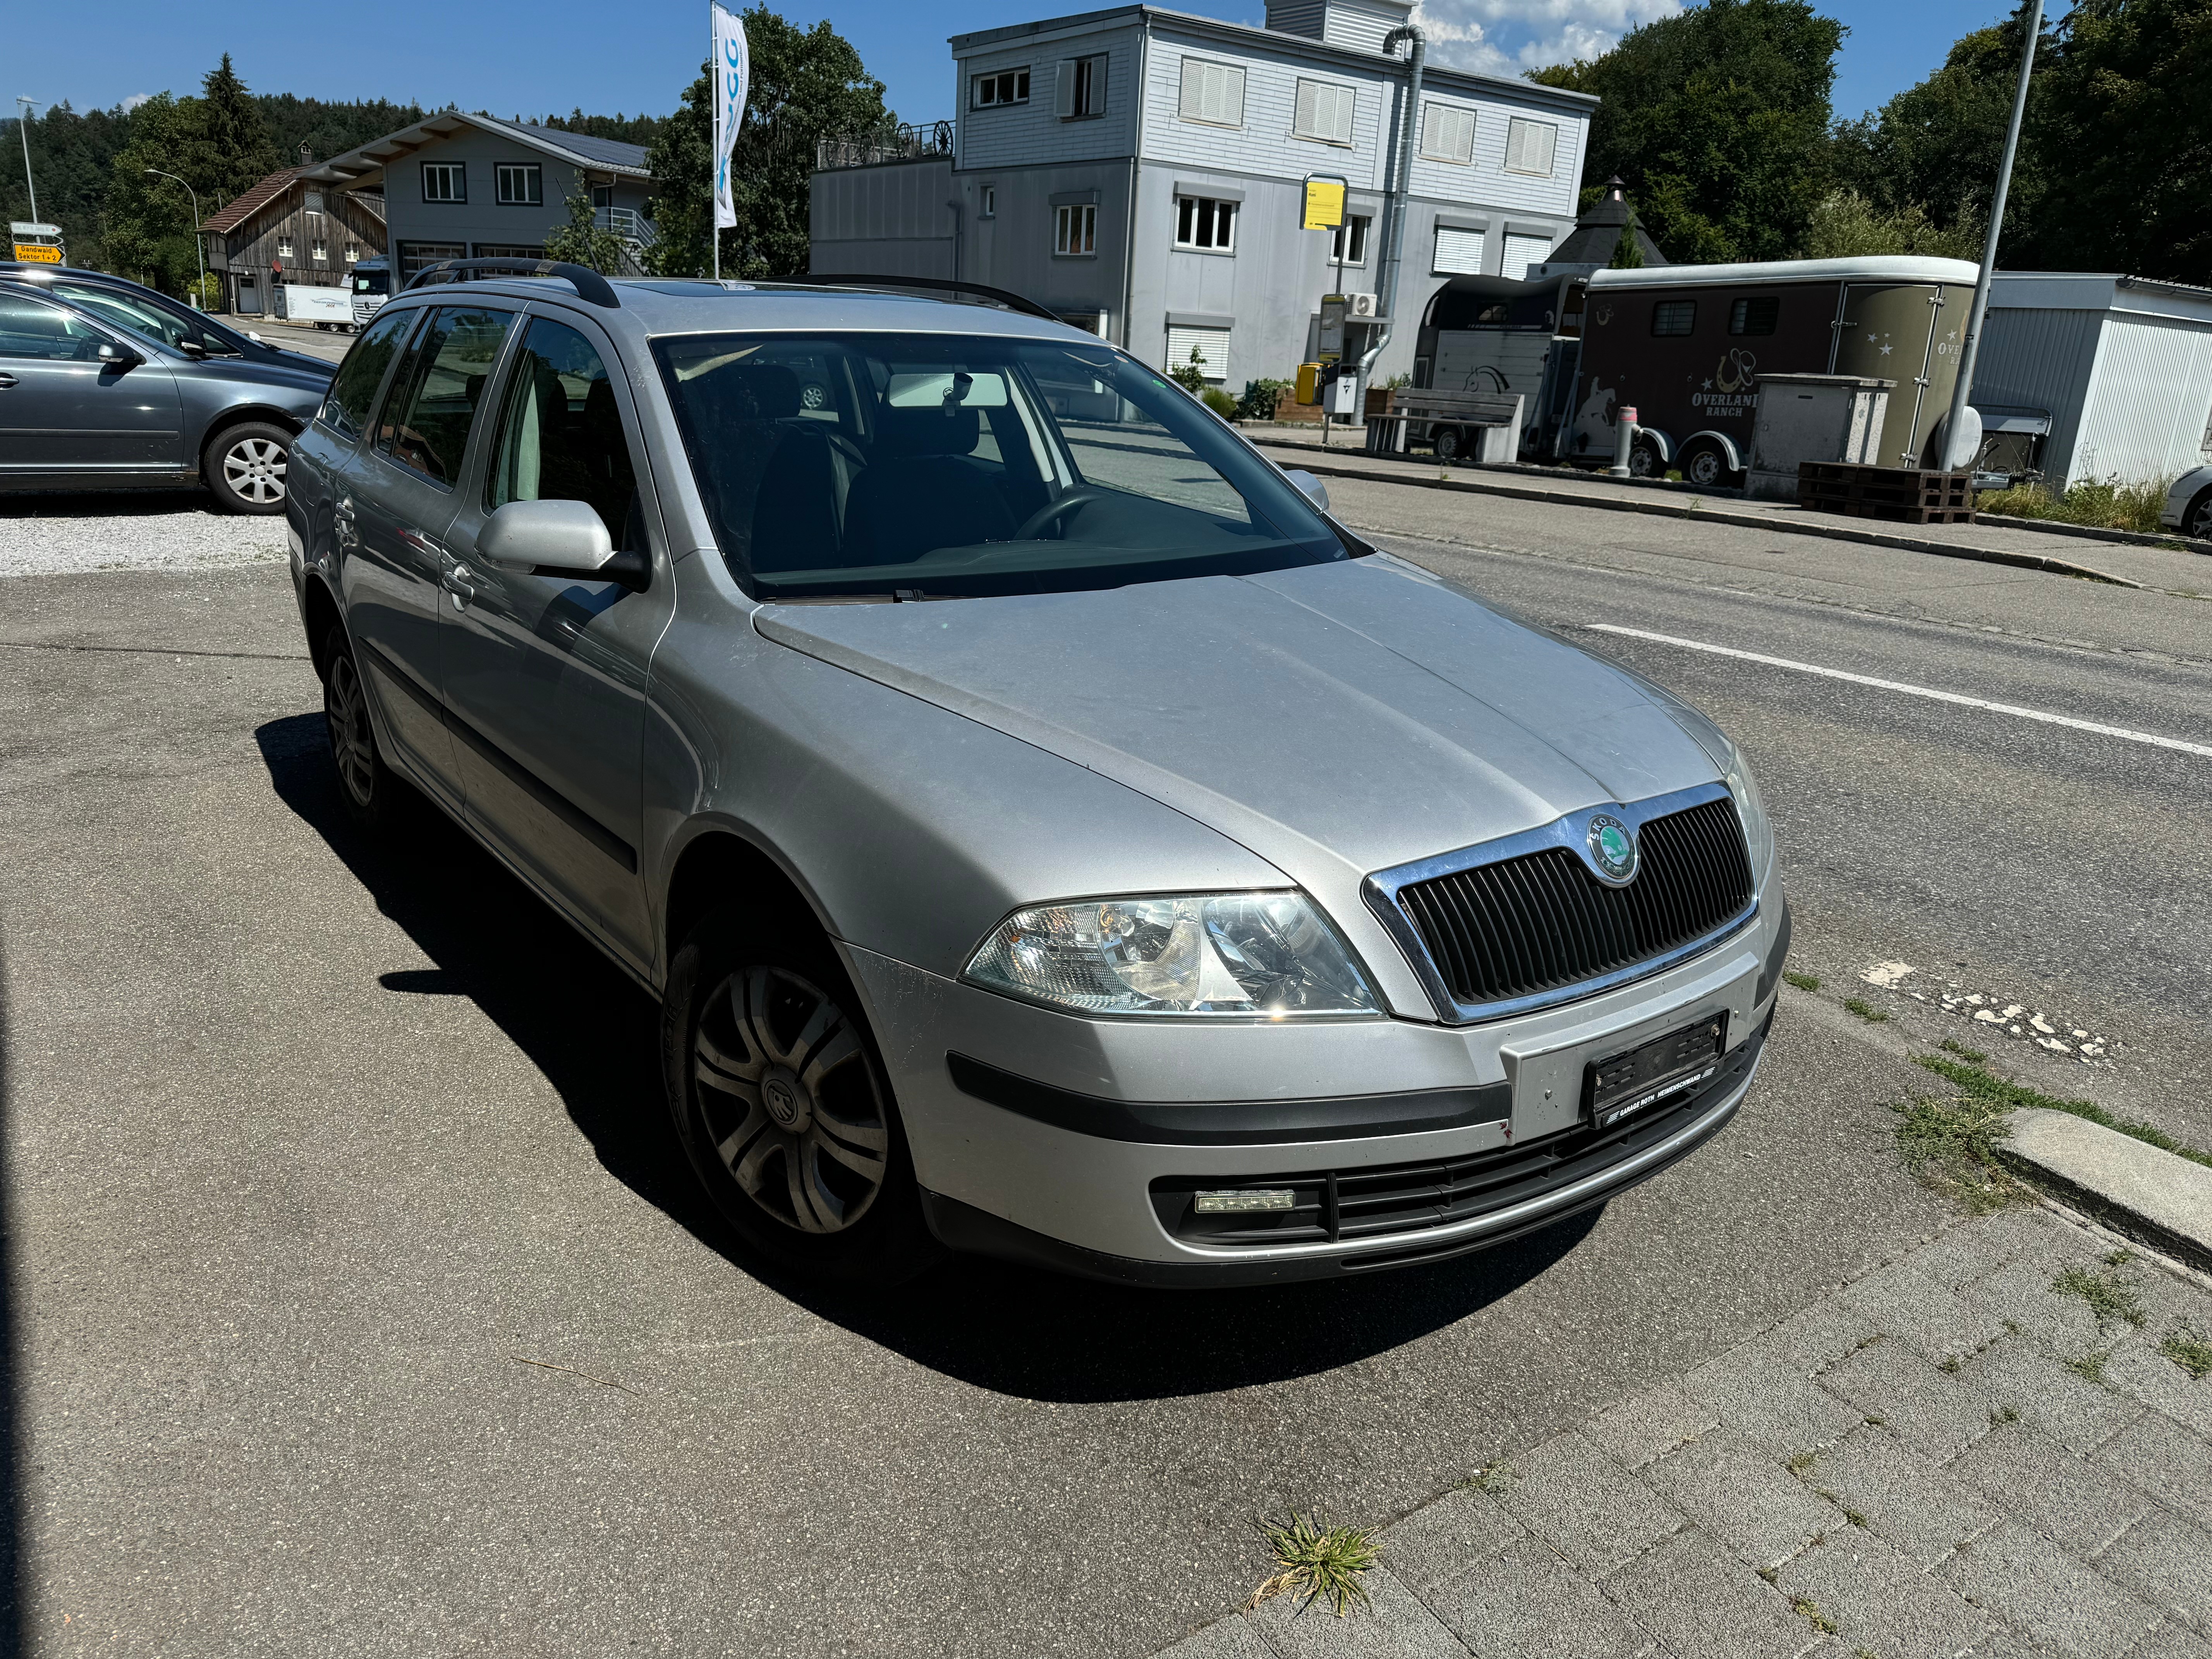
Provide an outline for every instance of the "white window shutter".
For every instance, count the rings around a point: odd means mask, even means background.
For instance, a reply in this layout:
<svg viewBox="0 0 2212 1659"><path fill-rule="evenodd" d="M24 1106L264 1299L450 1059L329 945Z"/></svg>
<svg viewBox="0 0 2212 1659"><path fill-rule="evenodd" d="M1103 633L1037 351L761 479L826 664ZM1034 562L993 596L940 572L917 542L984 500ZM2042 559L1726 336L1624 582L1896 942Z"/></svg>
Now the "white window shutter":
<svg viewBox="0 0 2212 1659"><path fill-rule="evenodd" d="M1479 230L1438 226L1436 231L1435 255L1432 265L1432 274L1481 274L1485 234Z"/></svg>
<svg viewBox="0 0 2212 1659"><path fill-rule="evenodd" d="M1224 66L1221 70L1221 112L1218 118L1226 124L1242 127L1245 92L1245 70L1240 67Z"/></svg>
<svg viewBox="0 0 2212 1659"><path fill-rule="evenodd" d="M1339 143L1350 143L1352 132L1355 96L1351 88L1332 88L1333 103L1328 136Z"/></svg>
<svg viewBox="0 0 2212 1659"><path fill-rule="evenodd" d="M1504 167L1511 171L1549 177L1553 171L1557 128L1552 125L1514 118L1510 120Z"/></svg>
<svg viewBox="0 0 2212 1659"><path fill-rule="evenodd" d="M1183 119L1207 119L1204 108L1206 81L1209 65L1187 57L1182 61L1178 114Z"/></svg>
<svg viewBox="0 0 2212 1659"><path fill-rule="evenodd" d="M1099 54L1091 59L1091 69L1088 90L1089 100L1084 114L1101 114L1106 108L1109 58L1108 54Z"/></svg>
<svg viewBox="0 0 2212 1659"><path fill-rule="evenodd" d="M1060 60L1057 69L1055 92L1055 115L1062 118L1071 118L1074 112L1074 101L1079 60Z"/></svg>
<svg viewBox="0 0 2212 1659"><path fill-rule="evenodd" d="M1297 84L1294 118L1294 132L1299 136L1314 137L1321 136L1316 122L1316 103L1322 88L1316 82L1302 79Z"/></svg>
<svg viewBox="0 0 2212 1659"><path fill-rule="evenodd" d="M1464 163L1471 161L1477 118L1475 112L1470 110L1456 110L1452 112L1448 138L1447 151L1455 161Z"/></svg>
<svg viewBox="0 0 2212 1659"><path fill-rule="evenodd" d="M1431 102L1425 105L1422 112L1419 142L1419 151L1425 156L1439 156L1443 151L1443 131L1444 112L1442 106Z"/></svg>
<svg viewBox="0 0 2212 1659"><path fill-rule="evenodd" d="M1549 237L1528 235L1507 232L1504 243L1501 275L1510 280L1526 280L1528 269L1531 264L1543 263L1551 249Z"/></svg>

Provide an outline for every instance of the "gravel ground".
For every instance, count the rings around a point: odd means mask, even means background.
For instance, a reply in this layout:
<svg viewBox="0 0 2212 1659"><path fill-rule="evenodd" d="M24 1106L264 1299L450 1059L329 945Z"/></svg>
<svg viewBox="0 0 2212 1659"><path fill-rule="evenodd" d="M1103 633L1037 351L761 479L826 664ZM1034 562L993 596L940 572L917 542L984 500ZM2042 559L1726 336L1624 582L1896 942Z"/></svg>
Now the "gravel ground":
<svg viewBox="0 0 2212 1659"><path fill-rule="evenodd" d="M222 514L204 491L162 491L131 495L120 493L0 496L0 577L86 573L109 570L186 570L282 562L287 554L286 525L283 515L252 516Z"/></svg>

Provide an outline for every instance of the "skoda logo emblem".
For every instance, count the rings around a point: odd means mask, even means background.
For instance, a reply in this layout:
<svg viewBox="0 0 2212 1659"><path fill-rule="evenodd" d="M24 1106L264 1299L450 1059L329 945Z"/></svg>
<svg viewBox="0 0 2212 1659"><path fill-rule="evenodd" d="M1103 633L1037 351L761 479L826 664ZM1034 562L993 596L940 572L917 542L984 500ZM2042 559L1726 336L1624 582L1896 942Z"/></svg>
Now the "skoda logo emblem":
<svg viewBox="0 0 2212 1659"><path fill-rule="evenodd" d="M1601 879L1616 885L1624 885L1633 880L1639 865L1638 845L1632 831L1619 819L1605 813L1592 815L1588 826L1588 845L1592 863Z"/></svg>

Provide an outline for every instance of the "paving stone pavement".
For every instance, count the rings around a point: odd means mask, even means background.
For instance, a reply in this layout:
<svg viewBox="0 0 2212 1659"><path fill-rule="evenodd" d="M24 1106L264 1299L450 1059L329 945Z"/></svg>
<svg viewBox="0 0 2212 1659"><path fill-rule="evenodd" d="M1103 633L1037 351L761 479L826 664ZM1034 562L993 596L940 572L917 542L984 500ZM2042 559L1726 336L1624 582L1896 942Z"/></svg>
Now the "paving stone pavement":
<svg viewBox="0 0 2212 1659"><path fill-rule="evenodd" d="M1385 1528L1370 1607L1342 1619L1282 1597L1198 1631L1158 1659L2212 1659L2212 1386L2160 1350L2170 1336L2212 1342L2212 1285L2048 1205L1969 1218L1695 1370L1516 1454Z"/></svg>

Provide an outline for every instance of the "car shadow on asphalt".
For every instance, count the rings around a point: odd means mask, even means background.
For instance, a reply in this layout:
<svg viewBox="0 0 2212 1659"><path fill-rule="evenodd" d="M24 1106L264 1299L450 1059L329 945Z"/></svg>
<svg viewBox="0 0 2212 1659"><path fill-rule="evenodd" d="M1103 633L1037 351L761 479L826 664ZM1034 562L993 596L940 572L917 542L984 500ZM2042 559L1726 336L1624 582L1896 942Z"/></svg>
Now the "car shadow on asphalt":
<svg viewBox="0 0 2212 1659"><path fill-rule="evenodd" d="M1323 1372L1390 1350L1471 1315L1543 1274L1586 1237L1601 1212L1594 1210L1490 1251L1376 1275L1249 1289L1164 1291L1101 1284L992 1261L957 1256L890 1296L836 1291L794 1280L749 1253L722 1223L695 1182L661 1105L657 1005L434 806L422 803L401 835L368 836L344 813L319 713L270 720L254 733L277 796L325 842L378 905L436 966L384 973L379 983L394 994L467 995L544 1075L609 1173L737 1269L823 1318L957 1380L1017 1397L1072 1403L1204 1395Z"/></svg>

